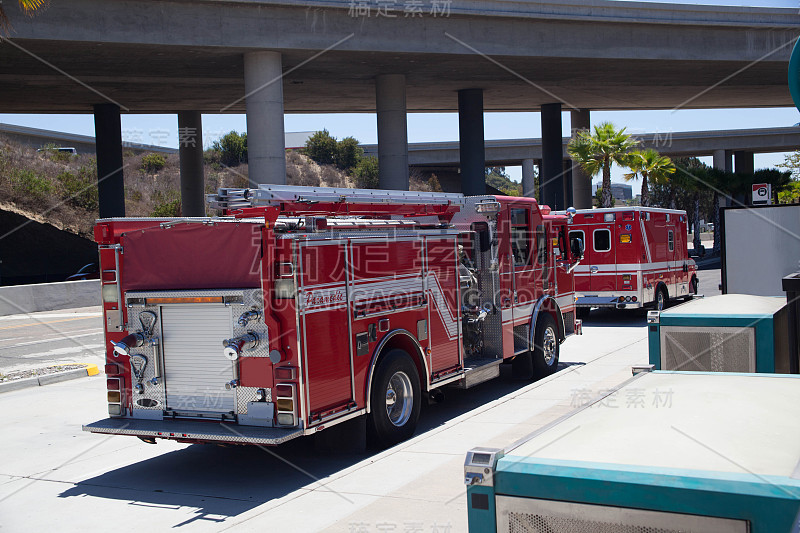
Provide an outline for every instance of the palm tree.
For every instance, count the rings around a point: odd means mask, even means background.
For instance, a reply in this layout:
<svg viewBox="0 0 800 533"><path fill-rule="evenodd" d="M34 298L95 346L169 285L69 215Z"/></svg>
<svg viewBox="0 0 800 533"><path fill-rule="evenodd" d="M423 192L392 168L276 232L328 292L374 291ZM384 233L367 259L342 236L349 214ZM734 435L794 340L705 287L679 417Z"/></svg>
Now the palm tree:
<svg viewBox="0 0 800 533"><path fill-rule="evenodd" d="M604 122L594 127L594 134L587 131L582 131L570 141L567 152L589 176L594 176L602 172L603 179L601 207L611 207L611 164L615 163L622 166L627 166L630 158L629 150L639 143L629 135L625 133L625 128L618 131L612 123Z"/></svg>
<svg viewBox="0 0 800 533"><path fill-rule="evenodd" d="M18 0L19 5L23 12L28 15L32 15L44 6L47 0ZM0 32L8 35L11 28L9 19L2 7L2 3L0 3Z"/></svg>
<svg viewBox="0 0 800 533"><path fill-rule="evenodd" d="M641 206L650 206L649 196L648 179L652 183L664 184L669 180L669 176L675 173L676 169L669 157L660 155L656 150L652 149L631 152L628 166L632 172L624 175L624 180L629 181L641 177L642 181L641 196Z"/></svg>

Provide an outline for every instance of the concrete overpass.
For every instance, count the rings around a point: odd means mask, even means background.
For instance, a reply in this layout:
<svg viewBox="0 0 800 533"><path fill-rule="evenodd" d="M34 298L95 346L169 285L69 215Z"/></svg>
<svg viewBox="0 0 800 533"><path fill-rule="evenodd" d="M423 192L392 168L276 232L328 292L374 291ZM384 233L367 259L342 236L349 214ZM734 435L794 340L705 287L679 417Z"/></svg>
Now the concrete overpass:
<svg viewBox="0 0 800 533"><path fill-rule="evenodd" d="M650 109L791 106L785 72L792 44L800 31L800 17L791 9L656 4L594 0L493 0L421 1L421 12L406 9L411 3L397 2L394 11L379 12L378 2L246 0L125 1L77 0L54 3L33 19L22 15L14 1L5 5L15 31L0 46L0 110L15 113L93 112L96 116L102 216L124 212L119 113L178 112L179 127L187 139L201 130L200 112L247 112L251 178L257 182L284 182L283 112L377 112L381 183L385 188L404 188L408 185L406 112L458 111L460 115L460 160L465 192L478 193L483 185L483 111L542 111L542 173L558 195L561 187L561 109L573 110L572 128L588 128L590 109ZM184 211L194 212L202 207L202 155L196 143L181 143L184 172Z"/></svg>
<svg viewBox="0 0 800 533"><path fill-rule="evenodd" d="M693 157L714 156L714 166L730 171L734 170L751 173L754 169L753 153L773 153L800 150L800 125L791 127L711 131L635 133L634 137L640 141L640 148L652 148L669 157ZM458 140L449 142L415 143L409 145L409 166L428 173L436 173L446 191L460 191L459 167L460 163ZM523 166L523 182L532 183L534 166L540 166L543 155L541 138L521 139L485 140L485 166ZM565 136L561 139L565 182L571 181L572 166L566 151L570 138ZM366 156L377 156L377 145L363 145ZM571 190L568 186L564 198L571 200Z"/></svg>

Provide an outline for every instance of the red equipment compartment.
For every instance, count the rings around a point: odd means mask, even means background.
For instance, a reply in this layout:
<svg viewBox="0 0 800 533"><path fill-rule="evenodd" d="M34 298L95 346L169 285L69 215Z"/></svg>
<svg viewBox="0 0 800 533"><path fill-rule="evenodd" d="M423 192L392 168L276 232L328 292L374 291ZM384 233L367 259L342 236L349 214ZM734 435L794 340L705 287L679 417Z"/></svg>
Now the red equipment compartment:
<svg viewBox="0 0 800 533"><path fill-rule="evenodd" d="M212 225L181 224L165 229L158 227L127 232L120 236L124 252L123 290L157 290L249 288L260 287L261 230L263 225L248 223L221 223Z"/></svg>

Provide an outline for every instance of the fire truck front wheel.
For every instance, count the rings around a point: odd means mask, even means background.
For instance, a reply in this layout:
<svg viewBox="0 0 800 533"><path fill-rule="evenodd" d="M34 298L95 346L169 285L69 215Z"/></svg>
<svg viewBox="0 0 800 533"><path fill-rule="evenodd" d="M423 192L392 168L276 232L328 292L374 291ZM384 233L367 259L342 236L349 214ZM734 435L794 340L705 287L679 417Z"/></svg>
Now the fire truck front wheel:
<svg viewBox="0 0 800 533"><path fill-rule="evenodd" d="M554 373L558 366L560 347L556 323L552 315L545 313L537 319L534 341L534 346L532 352L534 375L534 379L539 379L545 377Z"/></svg>
<svg viewBox="0 0 800 533"><path fill-rule="evenodd" d="M421 401L420 382L416 367L410 356L404 350L394 349L387 353L378 364L370 393L371 411L368 421L368 429L370 440L380 447L389 447L411 437L415 430L420 411Z"/></svg>

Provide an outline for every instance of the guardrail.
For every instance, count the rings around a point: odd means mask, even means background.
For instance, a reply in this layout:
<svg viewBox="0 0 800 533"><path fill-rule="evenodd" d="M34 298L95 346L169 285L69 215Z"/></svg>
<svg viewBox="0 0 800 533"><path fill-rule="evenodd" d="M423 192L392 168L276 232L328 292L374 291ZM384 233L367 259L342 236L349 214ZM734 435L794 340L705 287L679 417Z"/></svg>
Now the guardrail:
<svg viewBox="0 0 800 533"><path fill-rule="evenodd" d="M100 280L86 280L84 281L74 281L0 287L0 316L63 309L100 305Z"/></svg>

